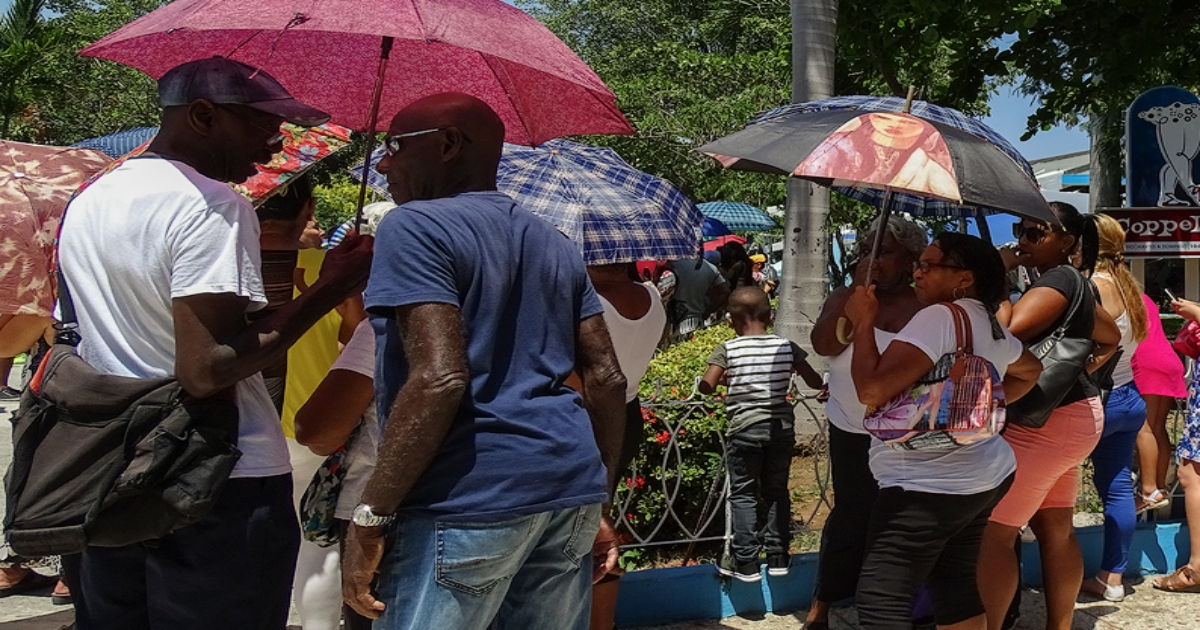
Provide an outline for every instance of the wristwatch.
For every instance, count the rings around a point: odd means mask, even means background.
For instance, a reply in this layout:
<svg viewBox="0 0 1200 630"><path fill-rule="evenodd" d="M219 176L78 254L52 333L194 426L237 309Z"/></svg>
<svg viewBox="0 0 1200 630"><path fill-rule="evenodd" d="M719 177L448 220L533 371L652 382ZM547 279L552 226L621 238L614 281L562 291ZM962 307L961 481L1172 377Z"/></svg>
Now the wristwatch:
<svg viewBox="0 0 1200 630"><path fill-rule="evenodd" d="M376 515L370 506L364 503L359 505L353 510L351 520L354 524L363 527L373 527L385 525L390 523L395 519L395 515Z"/></svg>

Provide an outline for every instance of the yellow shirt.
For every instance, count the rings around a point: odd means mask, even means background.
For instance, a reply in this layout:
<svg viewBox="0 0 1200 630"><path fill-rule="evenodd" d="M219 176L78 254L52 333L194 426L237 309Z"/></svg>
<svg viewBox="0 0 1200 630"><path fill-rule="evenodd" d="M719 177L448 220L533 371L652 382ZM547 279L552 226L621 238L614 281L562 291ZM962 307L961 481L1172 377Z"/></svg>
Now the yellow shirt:
<svg viewBox="0 0 1200 630"><path fill-rule="evenodd" d="M287 357L287 370L285 394L281 419L285 435L291 439L295 436L294 425L295 415L323 380L339 354L338 339L342 318L336 310L331 310L303 335L289 351ZM311 286L317 279L326 252L318 249L299 250L297 267L304 270L304 286ZM294 291L297 297L303 292L298 285Z"/></svg>

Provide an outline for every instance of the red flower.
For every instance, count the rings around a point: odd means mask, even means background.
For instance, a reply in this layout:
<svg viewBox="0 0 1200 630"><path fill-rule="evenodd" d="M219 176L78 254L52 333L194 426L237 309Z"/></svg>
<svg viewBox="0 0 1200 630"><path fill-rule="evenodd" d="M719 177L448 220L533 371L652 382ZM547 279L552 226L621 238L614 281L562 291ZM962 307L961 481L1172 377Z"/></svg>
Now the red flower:
<svg viewBox="0 0 1200 630"><path fill-rule="evenodd" d="M643 488L646 484L644 477L638 476L632 480L632 487L637 488Z"/></svg>
<svg viewBox="0 0 1200 630"><path fill-rule="evenodd" d="M657 444L662 445L667 444L670 440L670 433L667 431L661 431L656 434L656 440Z"/></svg>

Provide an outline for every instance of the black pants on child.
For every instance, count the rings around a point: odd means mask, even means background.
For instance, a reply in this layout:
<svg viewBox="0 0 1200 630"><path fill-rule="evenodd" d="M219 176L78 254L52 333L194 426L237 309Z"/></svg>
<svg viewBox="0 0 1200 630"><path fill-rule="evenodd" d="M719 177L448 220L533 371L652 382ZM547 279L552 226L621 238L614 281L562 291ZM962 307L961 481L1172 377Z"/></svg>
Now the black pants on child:
<svg viewBox="0 0 1200 630"><path fill-rule="evenodd" d="M856 597L860 627L866 630L911 630L910 611L914 594L922 583L927 584L933 599L936 623L940 626L959 623L984 613L976 582L976 569L983 530L994 507L1011 486L1014 475L992 490L972 495L954 495L907 491L898 487L882 487L871 516L868 546Z"/></svg>
<svg viewBox="0 0 1200 630"><path fill-rule="evenodd" d="M772 420L754 424L730 436L728 443L728 461L730 480L730 500L733 535L732 554L738 563L757 561L760 549L769 555L788 553L791 538L790 529L790 497L787 485L795 437L793 429L784 430L780 421ZM763 510L759 509L760 495Z"/></svg>

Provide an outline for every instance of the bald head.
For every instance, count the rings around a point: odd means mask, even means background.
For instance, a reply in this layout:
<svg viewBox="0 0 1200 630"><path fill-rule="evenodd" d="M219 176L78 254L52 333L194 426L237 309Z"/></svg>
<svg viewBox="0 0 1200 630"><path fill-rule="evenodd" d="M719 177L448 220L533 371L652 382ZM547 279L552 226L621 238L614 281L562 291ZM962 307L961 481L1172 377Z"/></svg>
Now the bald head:
<svg viewBox="0 0 1200 630"><path fill-rule="evenodd" d="M503 147L504 125L498 115L482 100L463 93L443 93L423 98L407 106L393 118L387 134L396 153L390 153L375 168L388 177L389 189L396 203L401 204L414 199L434 199L472 191L495 190L497 170Z"/></svg>

